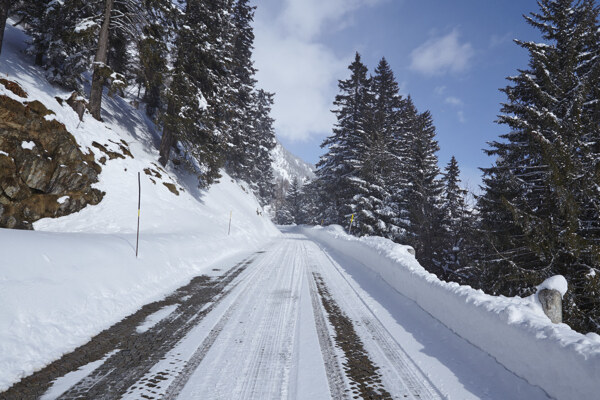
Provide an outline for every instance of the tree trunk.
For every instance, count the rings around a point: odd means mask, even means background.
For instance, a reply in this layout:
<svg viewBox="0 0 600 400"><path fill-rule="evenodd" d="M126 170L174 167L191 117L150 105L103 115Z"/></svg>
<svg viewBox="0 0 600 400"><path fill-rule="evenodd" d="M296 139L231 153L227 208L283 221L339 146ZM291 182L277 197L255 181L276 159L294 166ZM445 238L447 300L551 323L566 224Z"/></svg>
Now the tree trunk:
<svg viewBox="0 0 600 400"><path fill-rule="evenodd" d="M105 65L107 61L109 34L110 19L113 6L114 0L106 0L105 5L104 20L101 27L98 42L98 48L95 56L94 63L92 81L89 104L89 109L92 116L98 120L101 120L101 105L103 88L106 78L104 75L105 71Z"/></svg>
<svg viewBox="0 0 600 400"><path fill-rule="evenodd" d="M12 0L0 0L0 55L2 50L3 39L6 23L8 16L11 4L12 4Z"/></svg>
<svg viewBox="0 0 600 400"><path fill-rule="evenodd" d="M159 152L159 162L164 168L168 162L170 154L170 151L174 144L174 136L171 130L165 127L163 130L163 133L160 145Z"/></svg>
<svg viewBox="0 0 600 400"><path fill-rule="evenodd" d="M172 122L177 112L176 109L176 105L173 99L169 97L167 106L166 115L167 119L163 125L163 134L161 140L159 151L159 161L164 168L169 161L171 148L176 144L176 139L174 134L175 130Z"/></svg>

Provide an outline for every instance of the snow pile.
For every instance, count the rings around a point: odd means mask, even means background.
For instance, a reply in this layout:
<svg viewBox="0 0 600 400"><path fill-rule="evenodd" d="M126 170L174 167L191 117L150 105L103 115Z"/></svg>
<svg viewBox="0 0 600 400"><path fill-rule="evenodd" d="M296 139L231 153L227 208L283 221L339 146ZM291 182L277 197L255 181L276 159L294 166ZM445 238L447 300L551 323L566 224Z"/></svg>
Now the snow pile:
<svg viewBox="0 0 600 400"><path fill-rule="evenodd" d="M547 279L541 284L537 286L537 292L545 289L558 291L563 298L568 289L568 284L566 278L561 275L557 275Z"/></svg>
<svg viewBox="0 0 600 400"><path fill-rule="evenodd" d="M565 324L552 324L543 311L535 295L525 298L516 297L512 298L491 296L470 287L441 281L434 275L426 271L408 251L408 247L396 244L389 240L377 237L358 238L345 234L340 226L301 228L304 234L336 251L352 257L377 274L400 293L416 302L420 307L465 339L486 352L515 374L544 389L550 396L561 399L586 399L597 398L600 387L600 336L592 333L583 335L572 330ZM566 281L560 276L545 282L547 287L559 290L566 289Z"/></svg>
<svg viewBox="0 0 600 400"><path fill-rule="evenodd" d="M20 98L0 85L0 93L21 102L38 100L56 114L49 116L64 124L74 136L84 152L93 151L98 162L106 155L94 142L124 157L106 161L96 187L107 193L101 203L60 219L39 220L34 225L35 231L0 230L0 391L7 389L13 383L88 341L93 336L150 302L161 298L198 275L210 272L215 265L224 270L231 267L248 252L255 251L280 233L266 216L259 215L260 205L247 188L224 175L219 183L206 190L198 190L196 178L171 166L163 170L157 163L158 135L142 110L137 110L121 98L103 98L103 122L96 121L87 112L81 123L75 112L63 101L62 105L56 98L67 99L70 94L48 84L42 70L31 66L32 61L22 54L27 36L7 23L4 46L0 61L1 77L18 83L29 94L27 99ZM138 192L138 172L141 172L141 211L139 257L135 257ZM229 234L230 215L232 220Z"/></svg>

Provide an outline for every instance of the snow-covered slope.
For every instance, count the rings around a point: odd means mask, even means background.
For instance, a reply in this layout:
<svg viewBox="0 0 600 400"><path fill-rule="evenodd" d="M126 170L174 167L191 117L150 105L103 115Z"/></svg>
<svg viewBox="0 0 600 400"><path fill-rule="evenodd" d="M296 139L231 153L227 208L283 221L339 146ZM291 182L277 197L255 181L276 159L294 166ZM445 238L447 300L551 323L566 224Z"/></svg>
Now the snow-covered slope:
<svg viewBox="0 0 600 400"><path fill-rule="evenodd" d="M220 182L207 190L199 190L194 177L170 165L164 170L156 163L158 135L143 113L121 98L104 98L102 122L95 121L88 113L81 124L76 113L66 104L60 105L55 97L67 98L70 94L47 84L42 71L32 65L32 60L23 54L27 37L19 30L7 25L3 50L0 60L0 73L3 78L17 82L28 94L27 101L38 100L55 113L52 117L65 125L85 152L92 150L98 163L105 154L91 143L96 141L110 151L121 152L119 143L126 142L132 156L106 161L97 187L107 193L100 204L62 218L41 220L34 224L35 232L0 229L0 391L67 352L86 342L94 335L151 301L158 299L198 275L211 272L215 262L222 268L231 267L242 255L254 250L280 233L268 219L258 214L259 204L248 190L224 175ZM138 172L141 172L141 207L139 257L135 257L138 192ZM14 95L0 84L0 93L21 102L25 100Z"/></svg>
<svg viewBox="0 0 600 400"><path fill-rule="evenodd" d="M272 165L274 172L274 177L276 181L282 179L291 183L294 177L298 177L299 181L312 180L315 176L314 172L315 168L314 165L305 162L290 152L278 141L275 147L272 151Z"/></svg>

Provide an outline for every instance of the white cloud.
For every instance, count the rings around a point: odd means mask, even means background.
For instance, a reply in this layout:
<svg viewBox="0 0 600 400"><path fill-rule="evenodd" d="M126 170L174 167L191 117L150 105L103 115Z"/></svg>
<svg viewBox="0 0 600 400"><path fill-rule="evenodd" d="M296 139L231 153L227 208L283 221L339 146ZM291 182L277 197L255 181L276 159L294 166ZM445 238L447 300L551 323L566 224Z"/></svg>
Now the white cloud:
<svg viewBox="0 0 600 400"><path fill-rule="evenodd" d="M316 136L322 136L330 133L336 118L330 111L337 89L337 79L345 79L349 73L347 66L353 58L354 54L348 54L341 57L335 54L333 50L318 40L325 29L342 29L352 22L352 14L362 7L371 6L384 0L261 0L256 11L255 22L255 45L254 56L257 73L258 86L276 94L272 115L275 120L275 126L277 134L292 140L304 141Z"/></svg>
<svg viewBox="0 0 600 400"><path fill-rule="evenodd" d="M434 89L434 93L439 96L443 96L446 92L447 91L447 87L444 85L440 86L439 86Z"/></svg>
<svg viewBox="0 0 600 400"><path fill-rule="evenodd" d="M455 106L462 106L463 104L462 100L461 100L458 98L453 96L450 96L445 99L445 103Z"/></svg>
<svg viewBox="0 0 600 400"><path fill-rule="evenodd" d="M489 46L491 48L495 48L503 45L509 43L511 43L514 35L510 32L506 33L507 34L501 35L493 34L490 39Z"/></svg>
<svg viewBox="0 0 600 400"><path fill-rule="evenodd" d="M306 39L311 39L318 35L326 25L331 28L332 23L334 28L342 28L350 22L346 19L358 9L364 6L370 6L381 2L381 0L284 0L284 8L278 19L280 27L292 35Z"/></svg>
<svg viewBox="0 0 600 400"><path fill-rule="evenodd" d="M330 111L336 91L336 84L338 79L346 75L346 62L338 59L326 48L319 44L303 42L295 38L282 38L271 35L266 35L261 39L261 47L257 46L255 52L257 60L271 60L271 62L256 63L259 69L258 76L259 86L276 93L272 114L275 119L275 126L277 133L290 139L301 140L307 140L312 134L329 133L336 119Z"/></svg>
<svg viewBox="0 0 600 400"><path fill-rule="evenodd" d="M456 73L463 72L469 67L469 63L474 54L474 51L470 43L461 43L459 40L459 34L456 29L445 36L430 39L423 44L412 51L410 68L425 75L441 75L449 72Z"/></svg>

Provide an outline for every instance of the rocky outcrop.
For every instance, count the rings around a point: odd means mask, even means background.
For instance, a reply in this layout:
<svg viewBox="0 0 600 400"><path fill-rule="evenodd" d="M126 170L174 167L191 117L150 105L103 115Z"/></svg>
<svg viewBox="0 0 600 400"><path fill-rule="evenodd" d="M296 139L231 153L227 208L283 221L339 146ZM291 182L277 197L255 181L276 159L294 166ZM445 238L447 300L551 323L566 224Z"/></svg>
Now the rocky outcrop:
<svg viewBox="0 0 600 400"><path fill-rule="evenodd" d="M81 151L74 137L68 132L63 124L45 117L54 113L38 101L20 103L6 96L0 95L0 227L8 228L31 229L34 221L47 217L59 217L76 212L88 205L94 205L100 202L104 194L90 186L97 182L101 167L96 163L92 151L86 154Z"/></svg>

